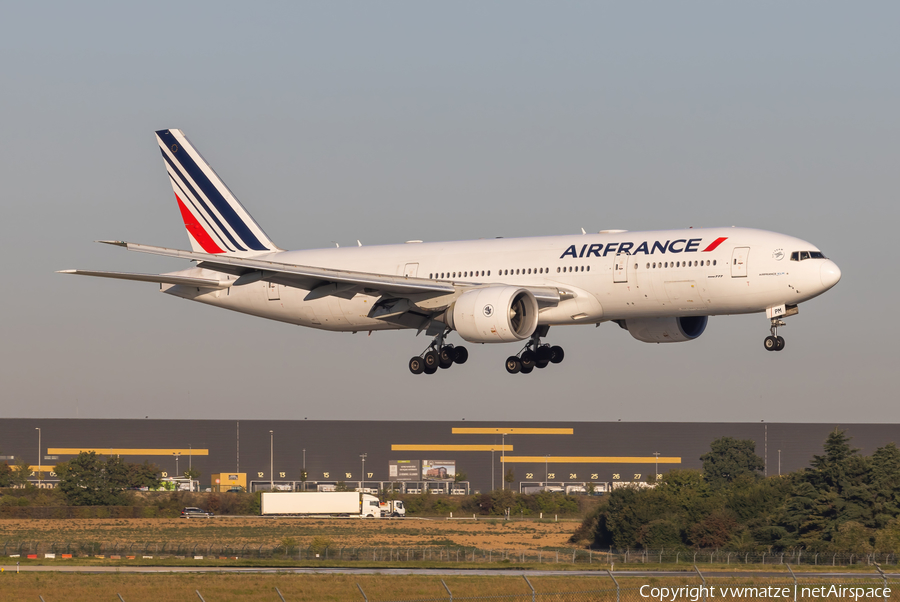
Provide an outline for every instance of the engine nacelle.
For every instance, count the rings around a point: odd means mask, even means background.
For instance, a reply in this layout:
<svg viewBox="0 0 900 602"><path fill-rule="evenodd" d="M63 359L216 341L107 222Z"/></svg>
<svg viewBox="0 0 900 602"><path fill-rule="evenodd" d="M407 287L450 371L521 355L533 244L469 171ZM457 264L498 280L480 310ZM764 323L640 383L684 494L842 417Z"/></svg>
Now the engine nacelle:
<svg viewBox="0 0 900 602"><path fill-rule="evenodd" d="M498 343L519 341L530 337L535 331L538 321L538 304L536 298L529 290L513 286L492 286L464 292L446 312L443 321L451 328L457 331L464 340L474 343Z"/></svg>
<svg viewBox="0 0 900 602"><path fill-rule="evenodd" d="M637 340L650 343L683 342L698 338L705 330L708 320L708 316L688 316L686 317L666 317L630 319L617 321L621 327L627 330Z"/></svg>

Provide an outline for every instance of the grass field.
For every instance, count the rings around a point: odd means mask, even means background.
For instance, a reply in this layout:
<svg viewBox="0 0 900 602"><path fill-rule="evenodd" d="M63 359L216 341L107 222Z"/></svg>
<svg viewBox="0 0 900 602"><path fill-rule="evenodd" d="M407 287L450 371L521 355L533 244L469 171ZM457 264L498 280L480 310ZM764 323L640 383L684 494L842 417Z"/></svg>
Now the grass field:
<svg viewBox="0 0 900 602"><path fill-rule="evenodd" d="M105 574L101 575L50 573L0 574L0 599L12 602L43 599L47 602L64 601L78 602L117 601L117 593L127 602L151 600L158 602L199 600L198 591L207 602L239 601L256 602L280 602L276 587L288 602L338 601L381 602L396 600L449 600L443 581L457 600L468 598L503 600L530 600L532 591L521 575L474 576L296 575L283 573L242 575L224 574ZM528 578L541 600L584 602L591 600L617 600L615 586L608 576L599 574L595 577L569 576ZM701 582L697 576L687 574L683 577L661 579L618 576L622 602L645 600L638 589L643 585L676 587L699 586ZM709 581L718 588L740 585L791 587L791 579L749 578ZM883 585L876 580L850 582L824 581L807 583L837 583L870 589ZM750 600L758 597L730 596L724 599L720 594L719 599ZM894 592L887 599L896 599Z"/></svg>
<svg viewBox="0 0 900 602"><path fill-rule="evenodd" d="M136 519L0 520L0 547L7 542L39 542L44 544L100 542L105 543L152 543L175 542L205 545L211 544L238 547L245 545L276 545L286 538L293 538L303 547L318 537L330 541L333 547L381 546L402 547L451 546L474 547L489 549L516 549L533 550L543 548L570 547L567 541L578 524L573 522L480 520L404 520L226 518L207 519Z"/></svg>

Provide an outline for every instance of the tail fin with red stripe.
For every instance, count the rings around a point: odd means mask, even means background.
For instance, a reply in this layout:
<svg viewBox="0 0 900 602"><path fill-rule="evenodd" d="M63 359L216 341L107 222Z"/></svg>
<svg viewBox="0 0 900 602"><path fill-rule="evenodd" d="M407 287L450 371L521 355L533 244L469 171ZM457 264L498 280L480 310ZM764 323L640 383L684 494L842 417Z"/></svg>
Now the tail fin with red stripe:
<svg viewBox="0 0 900 602"><path fill-rule="evenodd" d="M280 250L270 239L180 130L171 129L156 131L158 141L183 220L193 251L217 254L231 254L251 256Z"/></svg>

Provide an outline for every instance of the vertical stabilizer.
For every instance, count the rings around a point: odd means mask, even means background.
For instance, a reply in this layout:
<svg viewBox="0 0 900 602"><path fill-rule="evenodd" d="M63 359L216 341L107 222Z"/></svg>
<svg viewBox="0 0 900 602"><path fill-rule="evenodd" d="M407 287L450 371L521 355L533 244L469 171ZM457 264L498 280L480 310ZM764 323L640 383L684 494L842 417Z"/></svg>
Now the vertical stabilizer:
<svg viewBox="0 0 900 602"><path fill-rule="evenodd" d="M155 132L193 251L218 254L256 255L280 250L271 240L180 130L170 129Z"/></svg>

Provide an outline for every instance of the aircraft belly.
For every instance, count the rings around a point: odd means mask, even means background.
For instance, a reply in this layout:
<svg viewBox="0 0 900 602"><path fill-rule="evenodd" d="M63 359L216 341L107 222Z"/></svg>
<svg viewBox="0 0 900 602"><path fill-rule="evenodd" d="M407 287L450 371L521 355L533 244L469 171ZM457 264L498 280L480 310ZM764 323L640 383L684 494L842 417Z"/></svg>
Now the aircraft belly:
<svg viewBox="0 0 900 602"><path fill-rule="evenodd" d="M253 284L214 291L178 285L173 286L163 285L162 292L202 303L263 318L330 331L376 330L397 329L397 325L364 317L373 302L373 297L359 295L349 301L332 297L326 297L310 301L303 300L309 291L283 286L279 287L278 299L272 299L266 282L258 282Z"/></svg>

